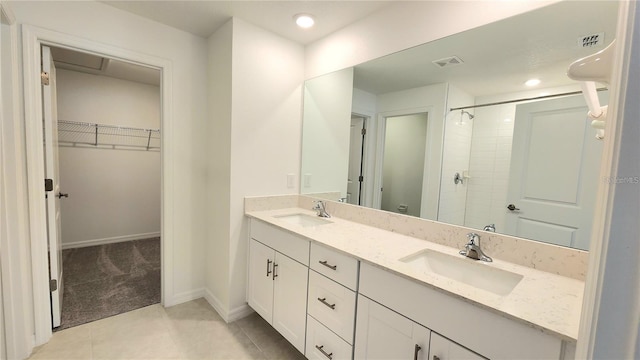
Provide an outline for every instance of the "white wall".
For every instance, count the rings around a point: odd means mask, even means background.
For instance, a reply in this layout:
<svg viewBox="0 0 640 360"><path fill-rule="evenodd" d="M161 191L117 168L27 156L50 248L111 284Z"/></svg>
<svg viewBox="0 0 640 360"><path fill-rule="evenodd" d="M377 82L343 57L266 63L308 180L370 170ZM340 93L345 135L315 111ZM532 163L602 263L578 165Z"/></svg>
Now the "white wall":
<svg viewBox="0 0 640 360"><path fill-rule="evenodd" d="M128 240L152 237L160 235L161 163L159 150L147 151L143 148L135 149L61 145L59 149L59 158L61 191L71 195L61 200L62 236L63 247L67 248L121 240ZM58 119L148 129L160 129L160 88L156 86L102 76L57 69Z"/></svg>
<svg viewBox="0 0 640 360"><path fill-rule="evenodd" d="M204 205L206 199L202 196L206 188L206 153L201 150L205 147L206 102L207 80L201 75L206 72L207 54L206 40L97 2L37 2L21 1L10 3L20 24L29 24L111 46L167 60L172 65L172 76L165 80L171 83L170 113L171 125L163 130L172 134L171 152L164 153L162 157L171 162L172 173L163 175L172 179L171 187L164 187L164 192L171 192L174 201L170 208L165 209L163 228L170 229L175 243L171 251L164 258L172 270L164 275L173 286L165 290L164 305L171 305L202 296L204 284L204 243L207 218Z"/></svg>
<svg viewBox="0 0 640 360"><path fill-rule="evenodd" d="M465 170L469 170L469 162L472 130L474 122L465 114L461 123L461 111L448 112L450 108L472 105L474 101L473 97L449 83L448 89L447 104L445 123L442 169L440 188L440 198L437 221L464 226L467 191L469 183L465 178L462 183L455 184L453 180L454 174L459 173L462 177ZM473 114L473 108L469 112Z"/></svg>
<svg viewBox="0 0 640 360"><path fill-rule="evenodd" d="M605 179L601 184L601 195L606 192L609 198L606 208L595 211L604 217L606 221L596 218L596 222L602 224L602 241L592 240L591 252L589 272L587 276L583 313L577 352L577 356L599 359L640 359L640 289L637 285L640 281L640 180L640 164L638 160L640 131L640 109L638 99L640 95L640 40L640 9L635 2L629 2L629 29L622 27L622 31L627 33L627 39L621 36L619 29L617 46L626 46L620 79L614 70L613 78L620 87L619 102L617 89L612 90L612 103L617 105L617 109L609 109L604 155L610 154L615 160L603 167Z"/></svg>
<svg viewBox="0 0 640 360"><path fill-rule="evenodd" d="M230 237L230 230L231 144L232 101L231 97L232 77L232 63L233 23L231 19L213 34L208 40L209 53L208 78L209 112L211 116L209 120L207 132L209 139L207 174L208 183L207 190L207 211L209 219L207 231L205 271L206 275L206 297L222 315L229 310Z"/></svg>
<svg viewBox="0 0 640 360"><path fill-rule="evenodd" d="M423 182L420 217L430 219L437 219L442 159L442 145L444 134L444 117L446 104L447 84L438 84L423 87L384 94L378 96L378 117L384 117L428 112L428 124Z"/></svg>
<svg viewBox="0 0 640 360"><path fill-rule="evenodd" d="M307 46L305 60L305 75L307 79L351 66L434 40L532 10L559 1L528 1L508 2L496 0L488 1L407 1L395 2L362 19Z"/></svg>
<svg viewBox="0 0 640 360"><path fill-rule="evenodd" d="M300 174L301 124L301 113L304 51L302 46L240 20L234 19L232 107L231 195L230 282L230 310L245 307L246 285L248 222L244 216L244 196L299 193L298 180L294 181L294 188L287 187L287 174Z"/></svg>
<svg viewBox="0 0 640 360"><path fill-rule="evenodd" d="M301 114L303 75L303 47L299 45L238 19L234 18L210 37L209 86L211 99L216 107L210 116L209 133L219 133L213 139L221 142L208 148L208 154L222 163L209 169L209 186L221 186L219 190L210 191L209 200L213 202L208 216L222 215L222 219L214 219L209 227L207 254L207 299L220 313L225 320L235 320L250 311L246 303L246 279L248 240L248 222L244 215L244 197L253 195L294 194L299 192L297 176L300 172L301 136ZM294 174L295 179L293 188L287 186L287 174ZM223 53L231 48L231 58ZM225 197L224 188L228 186L230 192ZM220 259L223 265L211 263Z"/></svg>
<svg viewBox="0 0 640 360"><path fill-rule="evenodd" d="M34 320L33 305L33 294L31 284L31 265L28 238L29 233L28 212L28 202L26 184L26 157L24 149L24 126L21 96L21 75L19 57L19 48L18 25L10 8L5 2L0 1L1 20L0 31L0 146L1 150L0 189L1 194L0 208L4 212L1 219L0 244L0 267L3 296L2 307L4 323L5 347L8 358L24 358L28 356L33 346Z"/></svg>
<svg viewBox="0 0 640 360"><path fill-rule="evenodd" d="M347 185L350 143L350 124L352 108L353 86L353 67L339 71L306 81L304 87L304 95L302 145L301 193L310 194L316 193L339 192L341 197L346 197Z"/></svg>

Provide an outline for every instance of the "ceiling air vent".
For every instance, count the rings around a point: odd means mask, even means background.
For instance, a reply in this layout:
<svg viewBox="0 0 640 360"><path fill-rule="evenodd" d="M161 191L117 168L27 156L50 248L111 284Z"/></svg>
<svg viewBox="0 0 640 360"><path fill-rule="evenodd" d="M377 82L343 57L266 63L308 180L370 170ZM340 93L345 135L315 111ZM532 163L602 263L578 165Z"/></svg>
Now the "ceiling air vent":
<svg viewBox="0 0 640 360"><path fill-rule="evenodd" d="M594 34L578 37L578 45L583 48L595 47L600 46L603 44L604 40L604 32L600 33Z"/></svg>
<svg viewBox="0 0 640 360"><path fill-rule="evenodd" d="M432 63L440 68L450 67L453 66L462 64L463 62L461 59L456 56L452 56L445 58L441 59L432 61Z"/></svg>

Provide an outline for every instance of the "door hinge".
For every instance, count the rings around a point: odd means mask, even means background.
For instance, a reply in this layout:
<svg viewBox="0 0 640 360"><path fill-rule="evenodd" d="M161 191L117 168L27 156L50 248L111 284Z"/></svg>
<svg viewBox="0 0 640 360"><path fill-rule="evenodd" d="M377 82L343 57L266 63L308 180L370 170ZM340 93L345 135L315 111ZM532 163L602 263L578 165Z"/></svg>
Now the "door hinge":
<svg viewBox="0 0 640 360"><path fill-rule="evenodd" d="M45 179L45 190L46 192L53 191L53 180L51 179Z"/></svg>
<svg viewBox="0 0 640 360"><path fill-rule="evenodd" d="M359 182L363 182L364 179L362 175L360 176L359 177Z"/></svg>
<svg viewBox="0 0 640 360"><path fill-rule="evenodd" d="M50 78L49 73L43 71L42 73L41 71L41 81L42 85L49 85L50 83Z"/></svg>
<svg viewBox="0 0 640 360"><path fill-rule="evenodd" d="M364 135L362 136L366 135L366 128L363 128L361 131L361 135Z"/></svg>
<svg viewBox="0 0 640 360"><path fill-rule="evenodd" d="M50 282L50 291L52 292L57 290L58 288L57 280L55 279L51 279Z"/></svg>

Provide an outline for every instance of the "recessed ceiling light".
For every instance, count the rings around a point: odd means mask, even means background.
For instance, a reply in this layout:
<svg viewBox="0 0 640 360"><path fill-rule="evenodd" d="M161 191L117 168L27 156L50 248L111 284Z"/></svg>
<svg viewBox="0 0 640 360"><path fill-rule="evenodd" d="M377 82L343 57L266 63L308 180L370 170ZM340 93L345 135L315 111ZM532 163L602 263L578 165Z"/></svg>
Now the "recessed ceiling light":
<svg viewBox="0 0 640 360"><path fill-rule="evenodd" d="M526 87L527 86L531 86L529 87L535 86L541 83L542 82L538 79L530 79L525 82Z"/></svg>
<svg viewBox="0 0 640 360"><path fill-rule="evenodd" d="M298 26L302 28L309 28L313 26L315 22L314 17L308 14L299 14L294 16L295 21Z"/></svg>

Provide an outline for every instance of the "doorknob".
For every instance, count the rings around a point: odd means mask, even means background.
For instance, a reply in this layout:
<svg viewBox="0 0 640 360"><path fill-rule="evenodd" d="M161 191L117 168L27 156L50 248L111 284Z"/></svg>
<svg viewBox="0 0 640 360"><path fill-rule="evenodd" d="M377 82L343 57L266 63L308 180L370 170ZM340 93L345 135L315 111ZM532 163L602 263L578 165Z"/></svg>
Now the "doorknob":
<svg viewBox="0 0 640 360"><path fill-rule="evenodd" d="M63 197L68 198L69 194L68 193L66 194L60 192L56 195L60 200Z"/></svg>
<svg viewBox="0 0 640 360"><path fill-rule="evenodd" d="M521 209L517 208L514 204L509 204L507 207L508 210L513 211L518 211Z"/></svg>

